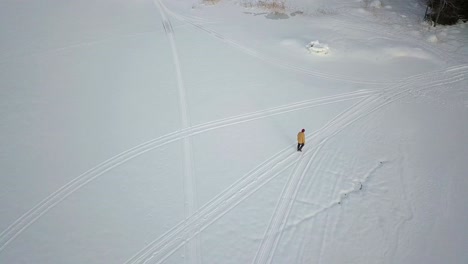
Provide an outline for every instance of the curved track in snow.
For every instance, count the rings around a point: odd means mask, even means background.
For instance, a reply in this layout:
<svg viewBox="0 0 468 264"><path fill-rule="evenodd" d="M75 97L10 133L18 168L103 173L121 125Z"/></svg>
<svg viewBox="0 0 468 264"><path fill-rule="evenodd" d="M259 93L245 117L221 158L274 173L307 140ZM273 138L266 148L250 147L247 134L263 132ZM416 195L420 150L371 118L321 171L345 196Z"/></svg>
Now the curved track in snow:
<svg viewBox="0 0 468 264"><path fill-rule="evenodd" d="M182 129L178 131L148 141L125 151L101 163L80 175L44 199L15 221L0 234L0 252L4 250L14 239L41 217L79 189L111 170L141 155L166 145L183 139L186 176L185 191L187 207L187 219L177 225L136 254L128 263L141 263L150 260L160 263L206 228L277 176L296 166L291 175L273 215L264 238L257 252L258 257L254 262L265 263L273 257L284 228L284 223L288 218L292 203L286 202L287 197L295 197L304 175L309 169L309 163L327 140L358 120L411 93L420 90L438 88L465 79L468 72L468 65L455 66L444 70L412 76L382 91L361 91L325 97L299 102L255 112L213 121L194 126L190 126L182 77L171 24L163 12L158 0L154 0L163 16L163 26L169 38L174 58L174 66L177 72ZM328 104L357 99L363 99L349 109L336 116L327 125L312 135L312 141L317 149L306 151L299 160L289 146L276 154L243 177L201 208L196 207L194 184L189 175L192 171L191 137L204 132L225 127ZM366 84L382 84L384 83L355 79L348 80L346 76L332 75L290 65L271 59L224 37L215 32L182 17L184 21L237 48L250 55L287 69L329 79Z"/></svg>
<svg viewBox="0 0 468 264"><path fill-rule="evenodd" d="M357 121L375 112L389 104L406 96L411 92L419 90L439 88L465 79L468 74L468 65L460 65L440 71L413 76L387 88L383 92L366 97L334 118L316 133L312 137L308 144L316 147L305 152L300 156L288 147L273 156L233 185L202 207L199 212L186 222L179 224L152 242L125 263L160 263L164 261L187 242L183 237L192 237L205 229L225 214L254 193L272 179L296 165L282 194L283 195L276 209L254 261L258 263L267 263L274 257L275 251L283 233L285 224L296 196L306 173L309 169L311 161L324 143ZM308 156L308 162L300 166L301 161ZM314 216L332 207L333 205L317 212Z"/></svg>
<svg viewBox="0 0 468 264"><path fill-rule="evenodd" d="M339 131L353 123L363 116L368 115L397 100L407 95L410 91L414 91L428 89L434 87L444 86L454 82L458 82L465 79L468 69L468 65L462 65L449 68L443 72L444 78L437 78L442 76L436 76L435 79L439 79L426 84L424 80L429 77L426 73L419 76L411 78L411 81L407 81L390 90L388 90L381 95L371 96L351 107L352 108L344 113L351 116L350 120L353 116L358 115L353 120L338 127ZM291 174L287 183L283 190L279 201L275 209L263 239L252 263L271 263L278 244L281 237L298 191L300 186L313 158L322 146L330 137L323 140L307 163L304 169L296 170ZM313 217L341 202L342 197L340 200L336 201L314 213ZM381 166L381 162L369 174ZM344 194L346 196L354 190L350 190ZM414 89L407 88L407 86L418 87ZM337 118L331 123L335 123L341 118ZM366 176L365 180L370 176Z"/></svg>
<svg viewBox="0 0 468 264"><path fill-rule="evenodd" d="M359 91L297 102L290 104L271 108L255 112L212 121L179 130L148 141L127 150L101 163L80 175L51 194L28 211L15 221L0 234L0 252L12 241L39 218L64 200L69 196L87 184L113 169L124 164L129 161L146 153L182 139L209 131L239 124L282 114L308 109L315 107L357 99L365 97L375 93L375 91L363 90Z"/></svg>

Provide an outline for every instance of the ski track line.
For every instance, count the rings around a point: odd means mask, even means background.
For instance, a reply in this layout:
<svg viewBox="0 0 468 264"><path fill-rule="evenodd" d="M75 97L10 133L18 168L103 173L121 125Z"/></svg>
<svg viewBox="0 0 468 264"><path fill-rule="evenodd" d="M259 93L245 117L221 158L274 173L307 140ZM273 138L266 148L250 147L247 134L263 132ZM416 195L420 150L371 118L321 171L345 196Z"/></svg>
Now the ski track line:
<svg viewBox="0 0 468 264"><path fill-rule="evenodd" d="M287 183L283 189L281 195L267 229L259 249L252 263L271 263L273 257L279 242L281 239L283 233L279 230L283 230L289 216L298 190L300 185L317 153L318 153L322 146L323 145L319 145L314 152L304 168L300 169L302 161L306 155L302 155L295 168L290 175Z"/></svg>
<svg viewBox="0 0 468 264"><path fill-rule="evenodd" d="M120 154L108 160L80 176L51 195L29 211L3 232L0 235L0 252L18 235L25 229L41 216L53 207L62 201L72 193L97 177L103 174L113 168L127 161L151 150L155 148L175 141L190 136L190 134L183 136L186 130L181 130L181 132L175 132L161 137L162 139L169 138L169 139L161 144L151 148L145 149L150 146L150 143L144 143ZM98 173L97 175L83 179L86 175L90 175L92 173ZM127 153L131 153L136 151L136 154L130 154L134 156L127 155ZM173 139L169 137L172 135L178 136ZM219 127L212 127L209 129L215 129ZM246 122L248 121L242 120L239 122ZM452 71L458 70L455 67ZM199 133L208 130L201 130ZM290 111L295 111L298 109L293 109ZM266 116L262 116L258 118L268 117ZM231 125L233 124L225 124L225 126ZM21 228L19 229L15 230L17 228Z"/></svg>
<svg viewBox="0 0 468 264"><path fill-rule="evenodd" d="M302 163L305 156L302 156L297 165L290 175L287 183L284 187L281 194L265 234L259 249L257 252L253 263L264 263L272 258L274 254L272 248L275 247L275 243L279 240L279 234L278 230L280 230L283 223L287 220L285 216L287 213L286 211L290 208L289 206L292 202L291 192L298 183L297 176L300 169Z"/></svg>
<svg viewBox="0 0 468 264"><path fill-rule="evenodd" d="M303 182L311 187L302 191L310 192L312 191L320 197L327 196L334 197L333 193L335 193L338 186L338 183L341 178L341 175L332 170L324 170L321 168L329 168L333 163L335 159L337 151L336 151L332 153L327 153L318 157L317 161L319 166L315 166L311 174L314 175L321 172L325 172L332 173L334 179L332 185L331 192L326 190L324 192L323 183L325 182L317 180L319 177L313 177L309 178L310 182L309 183ZM322 249L325 237L327 233L329 215L327 211L325 222L325 228L320 229L321 234L318 236L313 236L316 238L322 238L316 243L319 243L314 254L312 251L310 246L313 242L313 237L309 236L301 247L300 252L296 255L301 256L300 259L312 259L313 256L319 255ZM313 226L318 225L315 223L320 221L320 219L313 219L307 223L305 230L299 232L305 232L309 234L313 231ZM319 203L311 202L321 209L325 206ZM319 261L313 263L321 263L320 256ZM303 252L307 252L307 254Z"/></svg>
<svg viewBox="0 0 468 264"><path fill-rule="evenodd" d="M278 204L273 217L271 220L259 249L256 254L253 263L271 263L273 257L275 253L278 244L283 232L284 226L289 216L294 201L302 181L303 177L307 171L311 161L310 159L307 167L302 173L300 179L297 180L297 184L291 184L290 182L286 185L286 189L282 192L282 196L279 200L284 202ZM398 99L405 95L404 92L408 90L408 89L402 91L398 91L395 95L389 95L390 99L383 103L381 103L376 106L372 106L377 99L372 100L366 104L366 107L356 107L358 113L361 112L363 113L358 115L358 118L371 113L379 109L385 105ZM354 117L354 119L345 124L341 124L331 136L335 135L340 131L341 131L358 119ZM448 80L444 80L439 84L442 85L447 84L454 77L450 77ZM342 115L334 121L330 124L335 124L340 118L346 120L346 116ZM328 137L321 142L319 148L330 138ZM290 198L289 193L294 189L294 195ZM390 93L394 92L394 90L390 90ZM344 113L349 113L353 111L348 111ZM354 115L356 114L351 114L351 119ZM294 173L291 177L295 177Z"/></svg>
<svg viewBox="0 0 468 264"><path fill-rule="evenodd" d="M181 21L189 24L209 34L209 35L222 41L246 54L266 62L270 64L274 65L290 70L297 72L303 73L309 75L332 80L336 80L348 83L366 84L375 85L386 85L390 84L395 81L372 81L354 78L353 76L349 76L337 75L316 71L293 65L282 62L281 60L270 58L256 51L242 45L232 40L225 37L219 33L213 30L207 28L202 25L195 22L191 19L182 15L176 13L170 10L161 2L165 11L175 18Z"/></svg>
<svg viewBox="0 0 468 264"><path fill-rule="evenodd" d="M271 263L276 252L278 245L281 240L284 233L285 227L290 216L295 199L296 200L300 187L316 156L324 145L325 142L323 140L318 146L315 152L311 156L307 162L306 167L302 171L295 184L291 186L289 192L292 192L292 196L288 202L287 206L285 211L280 213L282 219L280 228L279 229L279 234L275 240L271 252L270 251L269 256L267 263Z"/></svg>
<svg viewBox="0 0 468 264"><path fill-rule="evenodd" d="M397 242L399 241L400 237L401 229L402 225L413 219L414 215L414 212L412 208L411 200L407 198L407 193L406 188L404 184L404 167L400 165L405 161L405 157L402 153L400 149L399 150L400 157L398 159L398 163L400 164L399 175L401 186L402 187L401 194L402 199L403 197L404 204L408 206L408 213L409 215L407 216L403 213L404 218L399 221L396 226L396 229L394 241L396 241L396 243L391 243L394 245L390 248L391 249L387 248L384 254L385 258L390 262L387 263L393 263L389 260L388 256L390 251L390 256L395 256L395 252L397 252L399 246Z"/></svg>
<svg viewBox="0 0 468 264"><path fill-rule="evenodd" d="M455 74L444 79L440 79L434 82L424 83L422 78L420 81L421 83L410 83L407 85L402 85L403 88L411 84L415 86L420 85L424 87L417 89L411 89L409 88L401 90L397 92L389 93L385 93L380 96L376 96L372 98L366 98L363 100L368 101L362 109L358 109L365 114L358 115L358 116L342 126L342 129L338 129L331 136L335 135L342 131L344 128L353 123L359 119L363 116L370 114L391 103L403 97L405 97L408 92L413 91L422 90L428 87L434 87L446 85L452 83L458 82L464 79L464 74ZM376 105L372 105L381 100L384 101Z"/></svg>
<svg viewBox="0 0 468 264"><path fill-rule="evenodd" d="M167 236L175 236L177 235L165 233L162 237L156 240L141 251L126 263L146 263L155 257L160 256L158 263L160 263L166 259L185 243L187 241L180 241L178 245L176 241L172 240L173 245L169 249L165 249L166 245L168 244L167 240ZM206 228L223 215L232 209L238 204L242 201L248 197L253 193L248 193L244 196L241 196L235 205L227 208L219 215L215 215L215 219L213 219L209 222L204 225L200 230L201 231ZM262 187L265 184L295 163L294 159L293 161L286 165L280 172L275 174L269 178L265 182L261 182L259 186L256 187L254 191L256 191ZM229 187L226 192L231 192L239 190L239 188ZM167 254L161 254L161 250L165 250ZM197 213L197 217L201 218L201 213ZM274 162L275 166L279 163ZM220 199L219 196L216 200L216 201ZM177 233L182 231L176 230ZM241 192L244 188L240 188ZM149 252L157 252L153 254ZM283 161L285 159L278 159ZM252 184L256 182L256 179ZM213 204L211 202L207 204ZM289 148L284 149L288 150ZM229 198L232 199L232 196Z"/></svg>
<svg viewBox="0 0 468 264"><path fill-rule="evenodd" d="M345 194L343 196L343 191L339 192L341 193L339 200L332 203L327 206L322 206L324 207L312 215L315 220L319 214L326 213L324 226L322 237L321 235L318 257L318 261L315 263L321 263L324 254L326 242L329 241L330 233L335 231L335 227L330 231L330 213L329 215L328 210L339 204L347 197L350 197L351 193L358 192L361 190L363 183L367 182L368 178L384 165L384 162L380 162L369 171L363 178L359 179L360 185L361 187L357 189L356 187L348 190L344 190ZM333 188L332 195L333 196L336 190L336 183ZM310 215L307 219L311 220Z"/></svg>
<svg viewBox="0 0 468 264"><path fill-rule="evenodd" d="M172 247L165 255L161 254L161 247L166 247L164 246L168 244L166 236L175 236L167 233L161 237L157 240L156 240L141 251L138 254L125 263L146 263L145 259L148 261L153 258L162 255L158 263L163 261L171 254L180 247L183 245L177 244ZM210 224L223 215L219 215L213 220L213 221L207 224ZM285 166L288 168L295 163L291 163ZM250 195L243 197L238 203L239 203ZM232 188L234 187L230 187L227 191L233 191ZM148 253L152 251L158 253L156 254ZM209 226L204 226L202 230ZM197 217L202 218L200 217L198 212ZM226 208L229 210L235 207L230 208ZM330 127L330 124L325 125ZM275 174L274 177L279 174ZM264 185L262 185L257 188L259 188ZM184 243L183 241L179 243ZM223 216L225 214L224 211ZM235 189L238 190L239 188ZM176 230L179 232L181 231Z"/></svg>
<svg viewBox="0 0 468 264"><path fill-rule="evenodd" d="M461 74L450 76L444 80L440 80L439 82L435 82L430 85L430 87L440 86L448 84L453 82L457 82L464 79L463 76L466 75L466 70L464 75L459 75ZM392 98L374 108L369 109L367 115L400 98L404 96L399 92ZM376 168L372 169L368 176L367 174L363 180L366 181L370 175L383 165L383 162L379 163ZM331 205L324 208L315 213L312 217L314 217L325 210L326 210L334 206L336 204L331 204ZM343 194L338 202L338 205L350 192L354 192L356 190L351 190L351 191L344 194L344 197ZM456 67L453 69L451 69L446 72L448 72L461 69L461 67ZM418 90L420 90L426 88L424 85L420 85L424 88ZM321 255L323 250L324 249L321 249ZM404 90L408 92L409 89Z"/></svg>
<svg viewBox="0 0 468 264"><path fill-rule="evenodd" d="M85 172L60 188L40 202L24 214L3 231L0 235L0 252L21 233L48 211L64 200L73 193L90 182L112 169L121 165L141 155L153 150L181 139L203 133L208 131L278 115L324 105L362 98L374 93L376 91L358 91L298 102L255 112L212 121L170 133L143 143L125 151L109 159Z"/></svg>
<svg viewBox="0 0 468 264"><path fill-rule="evenodd" d="M310 237L305 237L303 241L303 245L299 248L297 254L293 254L296 256L296 259L311 259L310 254L314 255L311 251L315 248L310 247L311 243L309 242L314 238ZM330 154L325 155L321 155L314 159L318 164L312 171L309 175L318 175L316 174L323 169L320 169L324 166L330 165L332 160L329 156ZM323 191L319 188L315 188L316 184L314 183L318 183L317 176L314 176L307 179L312 180L312 184L308 191L317 189L319 194ZM310 234L314 232L313 227L318 219L313 219L307 227L303 232ZM285 226L282 230L277 230L278 233L286 231L289 227ZM315 206L323 208L323 205L317 203L313 203ZM336 187L336 184L338 177L337 175L335 178L335 183L334 187ZM321 230L323 235L324 230ZM305 256L308 253L309 257ZM296 198L294 202L298 201ZM316 237L317 235L321 236L318 234L313 237ZM319 262L313 262L316 263L321 263ZM301 185L302 187L302 182Z"/></svg>
<svg viewBox="0 0 468 264"><path fill-rule="evenodd" d="M274 255L278 243L279 243L281 231L284 227L283 223L286 223L288 212L291 210L294 200L289 193L299 188L301 180L297 182L297 168L291 175L281 194L280 198L275 209L260 246L256 253L253 263L270 263ZM337 124L336 120L342 119L347 117L347 114L352 113L355 109L359 109L359 105L365 100L361 100L336 116L322 128L311 136L317 139L317 135L336 124ZM317 143L320 149L323 142ZM318 150L315 151L313 156L317 155ZM306 170L304 169L301 174L305 174ZM293 181L298 183L296 184L292 184ZM310 141L308 144L311 145Z"/></svg>
<svg viewBox="0 0 468 264"><path fill-rule="evenodd" d="M265 238L268 238L272 236L276 233L273 229L275 225L276 225L278 220L274 216L278 215L280 210L282 210L282 207L285 202L283 200L286 195L285 193L288 189L286 187L292 184L291 181L292 183L293 178L297 171L303 159L302 155L299 160L298 160L294 169L289 176L288 179L287 183L283 189L274 211L274 213L271 219L264 235L264 239L262 240L259 252L258 250L254 259L254 263L256 263L258 259L262 260L267 252L265 249L268 247L267 242L269 242L272 240L268 241Z"/></svg>
<svg viewBox="0 0 468 264"><path fill-rule="evenodd" d="M341 195L335 200L331 201L328 205L324 205L321 209L317 210L309 215L304 217L298 221L290 225L285 227L284 230L286 230L294 226L296 226L306 221L315 219L318 215L328 211L329 210L334 207L341 204L344 200L350 198L351 194L361 191L357 186L362 186L362 182L363 183L367 182L370 177L378 170L385 165L388 161L379 162L364 175L360 180L361 185L353 185L351 188L340 191Z"/></svg>
<svg viewBox="0 0 468 264"><path fill-rule="evenodd" d="M186 220L186 225L179 224L173 229L152 242L125 263L147 263L153 261L156 263L161 263L188 241L181 238L186 236L192 237L196 235L196 232L201 232L244 200L249 197L270 181L291 167L295 162L295 156L291 146L288 146L258 166L202 207L198 212Z"/></svg>
<svg viewBox="0 0 468 264"><path fill-rule="evenodd" d="M187 96L181 69L179 56L174 35L174 31L171 23L164 11L159 0L154 0L153 3L158 10L161 16L163 26L170 43L173 59L174 67L176 71L179 103L179 108L182 127L190 130L190 119L188 109ZM192 137L185 137L183 140L184 166L183 188L184 192L184 202L185 214L186 220L197 211L196 192L195 182L196 182L193 166L193 150ZM201 263L201 249L199 237L197 237L186 244L184 257L185 263Z"/></svg>
<svg viewBox="0 0 468 264"><path fill-rule="evenodd" d="M327 211L327 214L325 220L324 234L323 235L321 238L319 251L318 262L316 263L321 263L323 255L324 255L324 246L327 242L329 240L330 232L333 232L331 231L330 230L330 215ZM338 177L336 177L335 182L333 186L332 193L331 192L332 196L333 196L337 188L338 182Z"/></svg>
<svg viewBox="0 0 468 264"><path fill-rule="evenodd" d="M52 194L21 217L0 234L0 252L4 249L7 244L26 228L51 208L63 200L72 193L89 182L111 169L129 160L153 149L191 135L182 135L186 131L182 130L179 132L175 132L164 136L160 138L161 140L155 139L128 150L108 160L78 177ZM147 149L153 142L161 143L160 141L168 137L169 139L163 143ZM449 72L465 68L466 66L463 65L446 70ZM178 137L174 139L169 138L172 135L178 135ZM199 134L210 129L200 130ZM97 175L90 177L88 176L97 172ZM246 122L251 120L242 120L239 122ZM273 109L265 111L268 112L273 111ZM299 109L292 109L289 111L294 111ZM211 127L211 129L215 129L219 127ZM226 124L222 126L233 125L231 124ZM281 112L276 113L271 114L281 114ZM241 116L240 118L245 118L245 116ZM132 154L132 152L137 152L136 154ZM263 116L264 118L271 115ZM213 121L217 123L221 121Z"/></svg>
<svg viewBox="0 0 468 264"><path fill-rule="evenodd" d="M317 149L309 160L306 166L300 174L297 173L290 177L298 178L293 180L294 184L288 183L282 193L280 200L282 204L278 203L277 207L268 227L263 240L259 248L253 261L253 263L271 263L282 235L294 203L303 180L314 158L321 148L330 137L325 137L318 142L312 143L312 145L317 145ZM356 109L360 110L360 106L366 99L360 101L336 116L321 129L316 133L319 134L323 133L328 129L333 129L333 126L338 127L333 130L339 129L343 126L339 121L347 118L351 118L357 114Z"/></svg>
<svg viewBox="0 0 468 264"><path fill-rule="evenodd" d="M336 127L334 130L330 131L328 136L324 135L322 140L315 140L320 142L317 147L321 146L330 138L339 133L351 124L390 103L405 96L411 89L406 87L410 85L420 85L423 89L428 87L433 87L460 81L461 76L466 75L467 66L457 66L446 70L423 74L407 79L394 87L375 97L369 96L362 100L358 105L364 104L351 112L353 113L347 115L343 114L340 122L330 122L331 125ZM175 237L183 231L178 230L166 234L151 243L125 263L144 263L158 257L158 263L162 262L184 244L187 241L175 241L175 239L169 237ZM202 217L207 221L204 225L196 223L200 232L207 228L207 227L242 201L252 194L250 192L249 195L240 197L240 200L233 206L222 211L212 219L208 221L206 217ZM452 71L451 76L435 81L425 81L430 75L434 79L437 77L443 77ZM285 166L285 170L295 163L291 162ZM202 218L199 213L197 213L197 219ZM264 185L260 185L257 189ZM297 194L297 190L294 192Z"/></svg>
<svg viewBox="0 0 468 264"><path fill-rule="evenodd" d="M124 163L145 153L157 148L173 142L185 137L211 130L254 120L280 114L284 112L294 111L294 109L299 110L329 103L334 103L334 101L330 101L326 103L321 103L330 99L336 98L336 96L331 96L302 102L299 104L310 104L305 106L294 103L292 104L243 115L218 120L210 122L193 127L192 134L186 134L187 130L183 130L171 133L161 137L151 140L119 154L89 170L65 185L42 201L19 218L0 234L0 252L13 240L29 226L33 223L49 210L58 204L74 192L85 185L106 172ZM448 68L447 72L459 71L467 68L466 64L461 66Z"/></svg>

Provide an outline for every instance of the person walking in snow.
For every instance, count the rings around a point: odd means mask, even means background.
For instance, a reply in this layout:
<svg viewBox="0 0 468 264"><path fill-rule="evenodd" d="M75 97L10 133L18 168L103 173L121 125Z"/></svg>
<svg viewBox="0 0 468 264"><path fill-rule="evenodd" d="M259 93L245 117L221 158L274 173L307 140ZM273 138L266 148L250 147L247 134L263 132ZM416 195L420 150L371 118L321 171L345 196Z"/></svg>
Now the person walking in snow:
<svg viewBox="0 0 468 264"><path fill-rule="evenodd" d="M298 133L297 138L298 143L297 147L297 151L302 151L302 149L305 143L305 129L303 129Z"/></svg>

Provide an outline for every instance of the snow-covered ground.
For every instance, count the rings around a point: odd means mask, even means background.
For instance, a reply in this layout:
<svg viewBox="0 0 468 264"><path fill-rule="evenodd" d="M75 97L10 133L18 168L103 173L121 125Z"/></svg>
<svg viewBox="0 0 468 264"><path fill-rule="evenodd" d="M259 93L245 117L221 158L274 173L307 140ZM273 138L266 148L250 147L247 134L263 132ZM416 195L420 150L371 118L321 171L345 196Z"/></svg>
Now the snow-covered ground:
<svg viewBox="0 0 468 264"><path fill-rule="evenodd" d="M349 1L343 0L286 0L286 10L280 14L256 7L253 0L220 1L176 0L29 1L1 0L0 6L0 263L388 263L468 263L468 58L468 26L464 24L433 28L422 22L424 7L416 0ZM302 153L296 151L296 133L305 127L307 142ZM310 51L306 46L313 41L327 47L327 53Z"/></svg>

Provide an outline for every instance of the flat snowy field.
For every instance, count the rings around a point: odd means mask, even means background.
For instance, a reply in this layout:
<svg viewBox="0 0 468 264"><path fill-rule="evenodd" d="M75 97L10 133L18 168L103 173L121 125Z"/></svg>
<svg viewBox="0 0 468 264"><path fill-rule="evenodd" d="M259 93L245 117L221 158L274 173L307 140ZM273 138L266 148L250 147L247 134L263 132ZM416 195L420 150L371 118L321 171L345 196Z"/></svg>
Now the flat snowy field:
<svg viewBox="0 0 468 264"><path fill-rule="evenodd" d="M336 264L347 263L468 263L468 26L462 24L432 28L421 21L425 9L417 0L359 1L330 0L326 1L290 0L283 14L251 6L249 1L126 0L40 1L0 1L0 259L0 263L326 263ZM296 134L306 128L306 144L302 153L296 151ZM316 53L305 48L313 40L328 48L328 53Z"/></svg>

